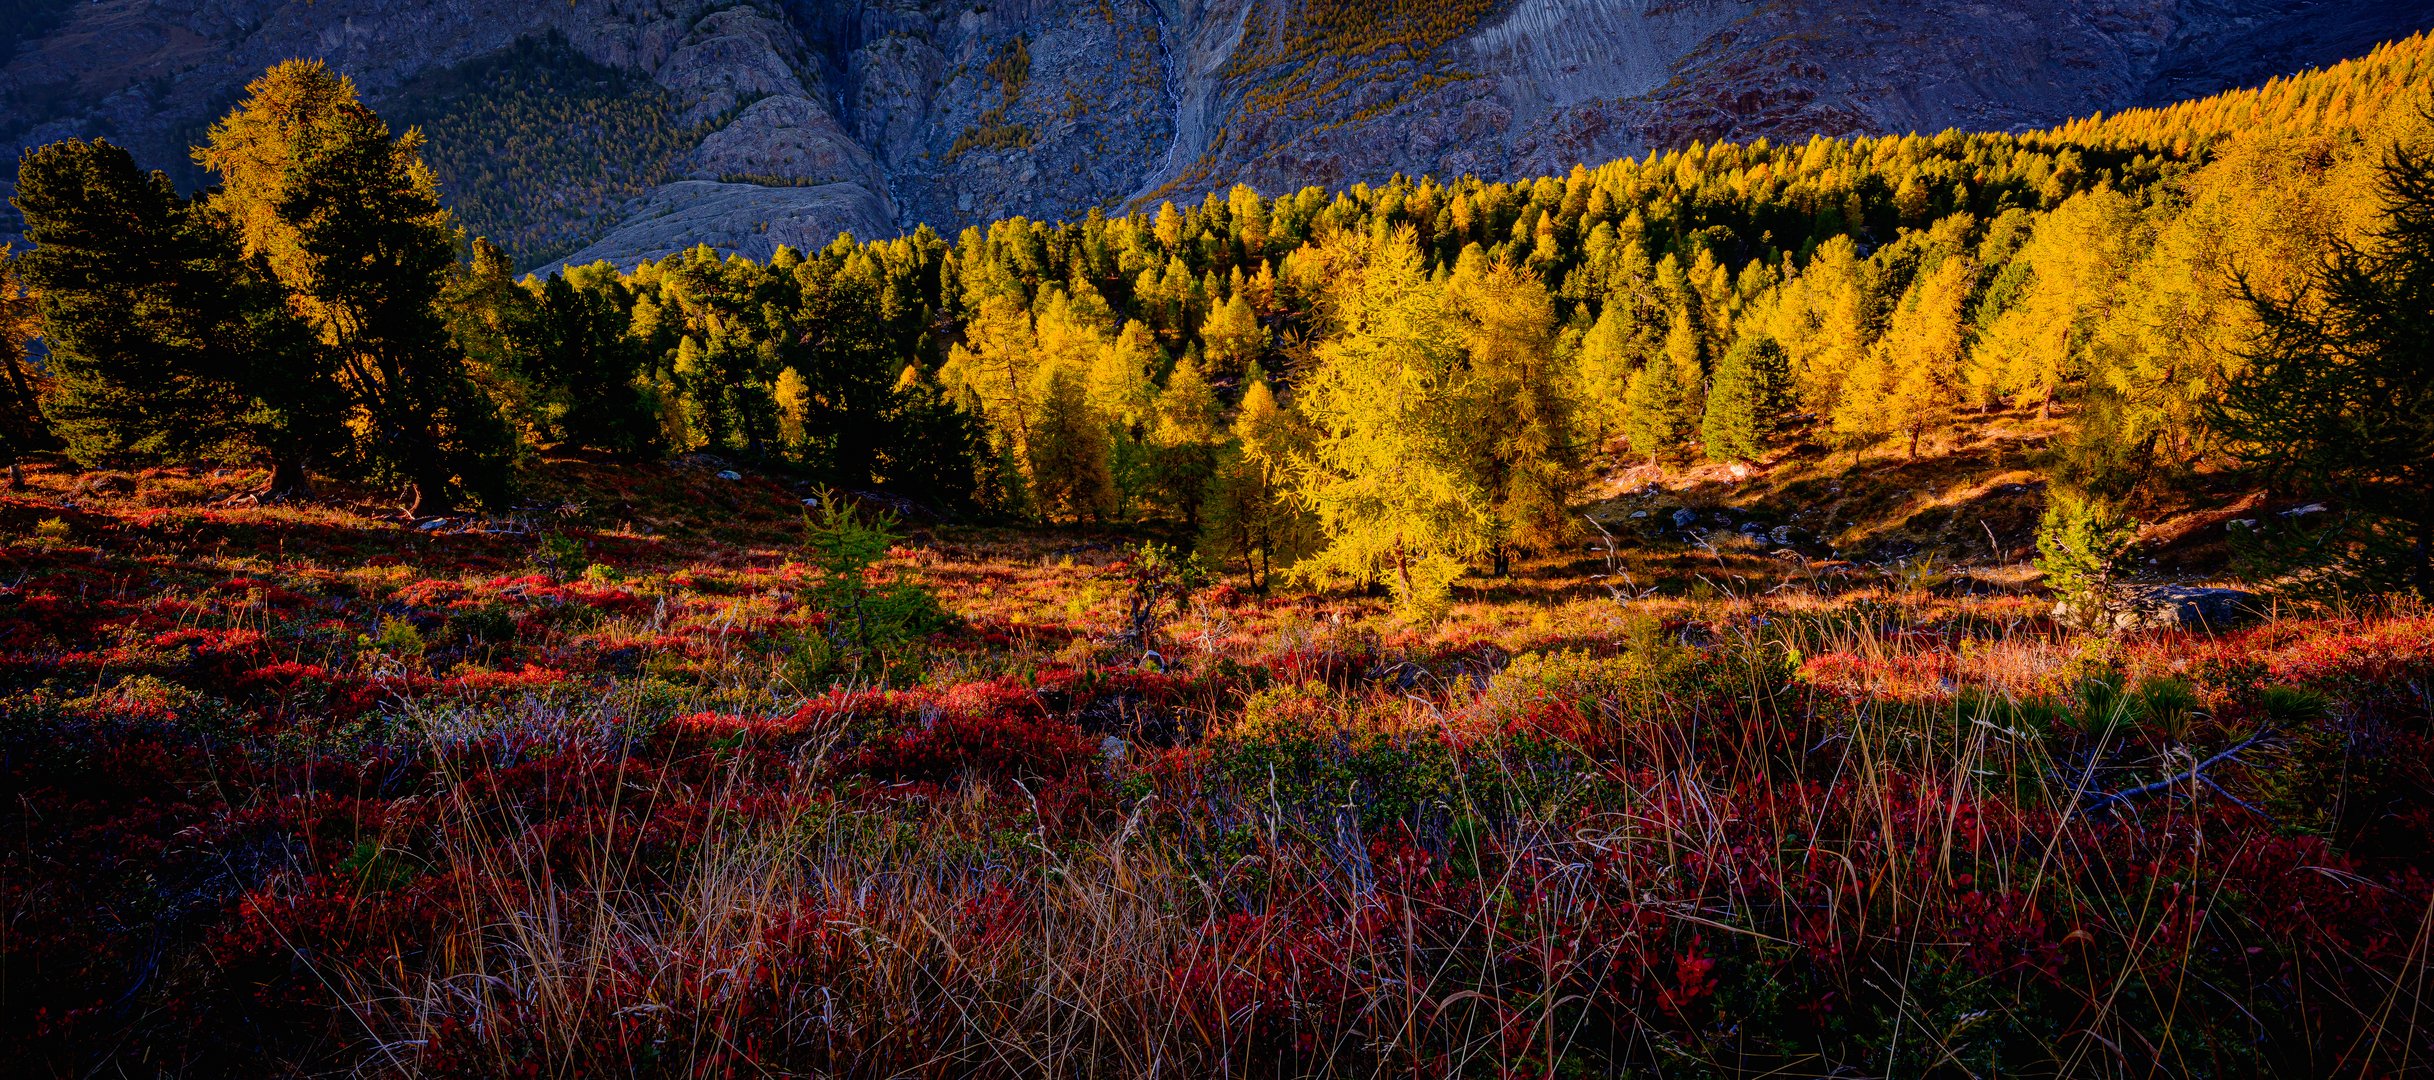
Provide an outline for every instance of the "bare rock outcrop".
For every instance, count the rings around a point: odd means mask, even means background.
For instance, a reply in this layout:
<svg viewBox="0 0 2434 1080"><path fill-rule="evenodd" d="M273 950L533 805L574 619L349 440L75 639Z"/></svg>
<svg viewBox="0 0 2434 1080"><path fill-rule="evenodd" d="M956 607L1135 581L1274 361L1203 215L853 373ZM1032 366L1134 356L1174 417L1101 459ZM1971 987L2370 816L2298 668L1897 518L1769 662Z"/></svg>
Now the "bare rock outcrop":
<svg viewBox="0 0 2434 1080"><path fill-rule="evenodd" d="M2052 615L2064 625L2115 632L2147 630L2222 631L2240 627L2260 617L2261 599L2251 592L2228 588L2164 585L2115 589L2100 606L2067 600L2058 602Z"/></svg>
<svg viewBox="0 0 2434 1080"><path fill-rule="evenodd" d="M624 267L665 257L701 245L765 260L781 245L814 251L832 242L841 231L864 237L892 236L894 220L883 197L855 182L791 187L686 180L664 186L599 241L562 261L562 265L584 265L604 260Z"/></svg>

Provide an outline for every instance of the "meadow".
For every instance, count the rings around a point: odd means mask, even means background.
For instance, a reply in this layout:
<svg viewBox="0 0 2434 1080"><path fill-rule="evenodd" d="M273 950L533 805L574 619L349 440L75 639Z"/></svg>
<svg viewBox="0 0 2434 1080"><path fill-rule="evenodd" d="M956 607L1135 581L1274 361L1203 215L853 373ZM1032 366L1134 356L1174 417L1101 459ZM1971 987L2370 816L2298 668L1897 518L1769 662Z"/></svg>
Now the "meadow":
<svg viewBox="0 0 2434 1080"><path fill-rule="evenodd" d="M412 524L337 487L310 501L262 503L258 469L28 470L29 489L0 497L0 1030L24 1074L496 1076L2409 1076L2434 1059L2424 1000L2434 903L2434 617L2413 601L2283 610L2242 627L2098 636L2062 629L2016 547L2030 521L1989 525L1977 558L1861 560L1849 528L1743 529L1783 518L1709 484L1618 479L1568 548L1459 585L1440 619L1413 620L1358 590L1257 593L1114 531L900 523L864 581L933 598L944 616L880 653L840 652L836 571L806 539L838 496L698 456L650 466L560 456L532 470L522 510ZM1869 520L1918 520L1890 501Z"/></svg>

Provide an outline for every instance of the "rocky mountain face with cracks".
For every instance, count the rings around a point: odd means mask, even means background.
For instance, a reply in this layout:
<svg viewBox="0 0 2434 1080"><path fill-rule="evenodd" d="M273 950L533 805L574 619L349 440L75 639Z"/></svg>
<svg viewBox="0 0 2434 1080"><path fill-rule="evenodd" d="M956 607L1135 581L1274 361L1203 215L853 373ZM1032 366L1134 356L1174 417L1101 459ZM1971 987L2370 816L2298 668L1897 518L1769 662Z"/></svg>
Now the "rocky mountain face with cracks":
<svg viewBox="0 0 2434 1080"><path fill-rule="evenodd" d="M1420 174L1514 178L1705 139L2015 128L2210 92L2362 53L2376 42L2434 25L2434 3L2423 0L2056 0L2040 4L1841 0L960 0L31 0L0 31L0 131L22 148L66 136L105 136L198 184L185 150L267 65L294 56L327 58L386 112L424 125L450 198L476 229L527 238L509 246L526 265L654 257L697 243L764 256L780 244L820 247L842 230L876 238L928 224L944 232L1003 216L1066 217L1248 184L1268 192Z"/></svg>

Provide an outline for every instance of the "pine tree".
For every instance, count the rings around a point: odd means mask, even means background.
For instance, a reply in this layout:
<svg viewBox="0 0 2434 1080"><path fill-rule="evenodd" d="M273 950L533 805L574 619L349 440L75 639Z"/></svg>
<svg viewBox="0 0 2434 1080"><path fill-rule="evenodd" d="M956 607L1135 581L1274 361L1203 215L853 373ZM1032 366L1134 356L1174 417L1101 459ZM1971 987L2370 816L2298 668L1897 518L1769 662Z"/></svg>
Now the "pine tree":
<svg viewBox="0 0 2434 1080"><path fill-rule="evenodd" d="M1742 337L1717 365L1702 426L1705 454L1712 460L1749 462L1761 458L1781 429L1791 396L1788 353L1771 337L1761 332Z"/></svg>
<svg viewBox="0 0 2434 1080"><path fill-rule="evenodd" d="M1483 267L1458 269L1447 286L1461 319L1470 372L1458 410L1471 444L1465 449L1477 483L1493 507L1491 554L1495 574L1508 575L1514 549L1545 551L1569 538L1571 501L1581 481L1582 468L1574 427L1574 403L1567 391L1573 381L1558 362L1554 302L1539 277L1506 261Z"/></svg>
<svg viewBox="0 0 2434 1080"><path fill-rule="evenodd" d="M890 429L898 434L883 451L879 477L889 489L951 509L969 507L981 498L983 464L992 461L985 420L976 412L958 406L932 379L924 377L917 369L909 368L895 390L890 409Z"/></svg>
<svg viewBox="0 0 2434 1080"><path fill-rule="evenodd" d="M1670 358L1656 357L1632 376L1625 398L1625 431L1631 450L1656 463L1673 463L1683 459L1696 426L1683 370Z"/></svg>
<svg viewBox="0 0 2434 1080"><path fill-rule="evenodd" d="M471 259L452 274L442 305L452 339L465 356L471 377L494 400L511 423L542 441L555 441L542 414L544 389L515 354L510 338L528 328L535 316L532 295L518 284L506 252L486 239L476 238L470 243Z"/></svg>
<svg viewBox="0 0 2434 1080"><path fill-rule="evenodd" d="M42 412L41 397L47 379L42 370L29 362L28 343L39 333L38 304L27 291L18 272L18 260L11 249L0 247L0 459L6 460L9 490L26 489L22 460L26 455L53 449L57 443Z"/></svg>
<svg viewBox="0 0 2434 1080"><path fill-rule="evenodd" d="M1033 497L1040 513L1051 521L1104 521L1116 511L1116 492L1110 465L1110 450L1106 420L1089 404L1086 371L1073 363L1054 363L1038 371L1031 396L1037 403L1035 419L1027 441L1029 474Z"/></svg>
<svg viewBox="0 0 2434 1080"><path fill-rule="evenodd" d="M1238 562L1252 587L1265 593L1280 570L1288 569L1319 545L1317 521L1292 498L1289 479L1294 460L1308 453L1310 435L1298 415L1279 403L1264 378L1254 377L1247 387L1210 487L1201 549L1221 562Z"/></svg>
<svg viewBox="0 0 2434 1080"><path fill-rule="evenodd" d="M1227 302L1211 313L1201 330L1205 363L1211 376L1222 379L1240 377L1263 357L1270 342L1270 333L1259 321L1246 297L1237 291Z"/></svg>
<svg viewBox="0 0 2434 1080"><path fill-rule="evenodd" d="M476 382L534 439L566 449L588 449L640 456L657 449L660 424L641 381L647 360L642 342L631 334L633 302L607 267L554 273L544 282L517 284L501 250L483 239L472 242L473 258L457 275L446 304L453 338L466 355Z"/></svg>
<svg viewBox="0 0 2434 1080"><path fill-rule="evenodd" d="M360 453L380 474L406 481L408 514L443 511L465 495L492 504L505 498L515 444L499 412L467 375L466 358L449 333L440 306L455 260L455 235L414 131L394 138L385 122L361 103L352 84L317 61L289 61L249 85L247 99L212 129L196 160L220 176L221 187L209 206L232 221L248 255L263 260L316 331L350 403L363 417Z"/></svg>
<svg viewBox="0 0 2434 1080"><path fill-rule="evenodd" d="M2372 586L2405 586L2434 601L2434 156L2405 145L2391 150L2380 171L2383 220L2363 244L2339 242L2307 291L2289 301L2249 292L2261 328L2240 372L2206 414L2238 458L2278 479L2304 483L2347 500L2360 519L2348 566Z"/></svg>
<svg viewBox="0 0 2434 1080"><path fill-rule="evenodd" d="M821 261L796 272L799 305L786 341L777 351L805 386L799 401L803 460L830 483L859 488L875 482L888 447L907 435L891 420L903 363L886 334L884 291L870 267L855 268Z"/></svg>
<svg viewBox="0 0 2434 1080"><path fill-rule="evenodd" d="M551 434L563 445L634 456L648 456L658 450L656 415L639 384L648 359L630 331L631 319L615 279L595 272L578 270L553 274L534 290L532 317L515 343L519 360L530 377L547 388Z"/></svg>
<svg viewBox="0 0 2434 1080"><path fill-rule="evenodd" d="M16 201L36 248L18 260L23 282L36 293L54 391L47 411L71 453L83 461L129 458L183 462L257 456L272 466L272 493L300 491L305 458L334 445L341 418L318 350L258 263L244 258L221 218L179 197L164 174L140 172L125 150L102 142L65 141L29 153L21 164Z"/></svg>

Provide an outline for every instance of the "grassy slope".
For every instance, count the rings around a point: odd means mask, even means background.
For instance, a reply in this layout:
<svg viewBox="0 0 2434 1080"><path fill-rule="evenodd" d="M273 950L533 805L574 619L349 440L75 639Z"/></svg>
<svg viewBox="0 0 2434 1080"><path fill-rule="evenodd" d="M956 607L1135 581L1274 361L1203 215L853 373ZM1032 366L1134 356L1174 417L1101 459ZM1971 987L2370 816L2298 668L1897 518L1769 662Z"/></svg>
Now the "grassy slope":
<svg viewBox="0 0 2434 1080"><path fill-rule="evenodd" d="M413 531L367 507L226 505L254 476L162 469L120 484L36 468L34 492L0 497L0 908L0 1026L49 1069L141 1061L197 1076L267 1067L496 1076L535 1061L594 1074L691 1075L732 1065L781 1074L946 1068L961 1075L1215 1073L1245 1061L1282 1073L1534 1070L1545 1059L1915 1072L1941 1053L1983 1072L2051 1067L2342 1072L2427 1051L2406 986L2422 976L2428 708L2434 625L2414 614L2293 620L2229 634L2087 641L2054 632L2034 595L1989 566L1976 582L1649 534L1615 554L1573 552L1471 590L1440 625L1399 624L1373 598L1194 592L1169 625L1157 661L1113 645L1129 586L1115 537L945 528L918 534L895 558L967 622L929 642L919 684L884 693L805 684L793 642L816 621L793 546L798 493L761 478L562 460L544 466L527 520ZM2040 422L2009 416L1929 462L1875 461L1847 478L1827 544L1960 534L1993 514ZM1607 503L1602 516L1679 502L1785 520L1826 464L1797 455L1749 482L1692 472L1680 494ZM2272 726L2209 776L2112 808L2077 792L2136 789ZM550 552L546 533L579 541L588 572ZM1616 570L1663 595L1618 603ZM1902 1037L1924 1023L1944 1049Z"/></svg>

